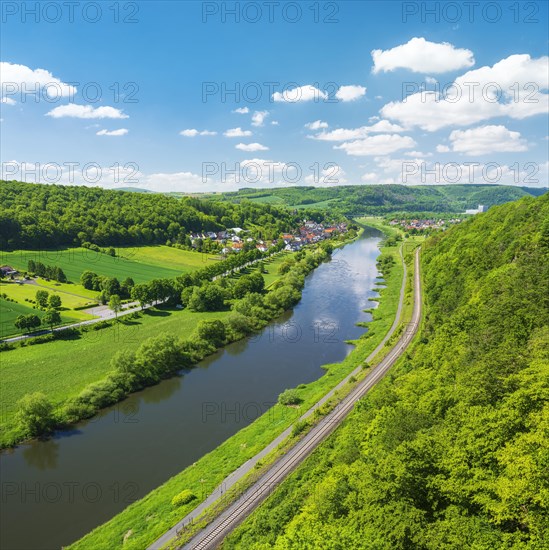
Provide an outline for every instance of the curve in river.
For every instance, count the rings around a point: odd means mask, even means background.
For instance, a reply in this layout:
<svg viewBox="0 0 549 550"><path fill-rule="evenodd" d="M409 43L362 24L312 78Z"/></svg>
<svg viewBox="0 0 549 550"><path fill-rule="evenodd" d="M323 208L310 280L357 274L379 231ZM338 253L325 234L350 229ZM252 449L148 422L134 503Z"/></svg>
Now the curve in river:
<svg viewBox="0 0 549 550"><path fill-rule="evenodd" d="M353 348L344 341L356 338L365 331L354 323L371 319L363 310L374 305L369 299L375 295L376 261L381 233L367 228L361 239L334 252L332 260L320 266L307 278L301 302L292 310L266 327L260 335L231 344L200 363L198 367L133 395L118 405L105 410L93 420L79 424L73 430L58 433L48 441L37 441L0 455L2 494L0 548L13 549L50 549L69 544L108 519L213 449L268 409L283 389L316 380L323 374L322 365L342 360Z"/></svg>

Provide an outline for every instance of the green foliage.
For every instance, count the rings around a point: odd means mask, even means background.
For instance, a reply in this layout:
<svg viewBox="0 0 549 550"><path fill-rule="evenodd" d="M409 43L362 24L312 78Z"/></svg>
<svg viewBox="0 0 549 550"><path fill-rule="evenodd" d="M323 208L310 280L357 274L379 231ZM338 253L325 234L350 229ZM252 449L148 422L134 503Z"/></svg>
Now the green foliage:
<svg viewBox="0 0 549 550"><path fill-rule="evenodd" d="M116 294L110 295L109 304L108 304L110 311L111 309L114 313L117 318L118 314L122 308L122 303L120 298L121 297Z"/></svg>
<svg viewBox="0 0 549 550"><path fill-rule="evenodd" d="M42 308L46 308L48 304L48 299L49 295L48 291L42 290L38 290L35 297L37 305Z"/></svg>
<svg viewBox="0 0 549 550"><path fill-rule="evenodd" d="M62 304L62 301L61 297L57 294L53 294L49 296L48 300L48 304L49 308L51 308L55 309L60 308Z"/></svg>
<svg viewBox="0 0 549 550"><path fill-rule="evenodd" d="M35 328L38 328L41 324L41 319L35 314L29 314L25 315L18 315L14 323L15 327L21 330L25 330L30 331Z"/></svg>
<svg viewBox="0 0 549 550"><path fill-rule="evenodd" d="M428 240L422 253L426 325L412 352L358 404L351 416L257 512L223 543L226 548L351 548L355 549L526 548L543 549L549 539L549 259L549 240L545 231L549 213L549 195L500 206Z"/></svg>
<svg viewBox="0 0 549 550"><path fill-rule="evenodd" d="M264 205L245 200L235 204L226 202L202 200L189 197L178 198L159 193L137 193L106 190L98 187L47 185L2 181L0 187L0 203L3 209L0 230L0 248L40 248L64 245L84 244L92 250L124 244L163 244L168 242L185 245L189 232L217 231L230 227L260 227L263 238L272 239L284 231L297 227L301 217L291 211L271 205ZM113 249L105 249L106 255L112 255Z"/></svg>
<svg viewBox="0 0 549 550"><path fill-rule="evenodd" d="M186 489L172 498L171 505L175 507L181 506L190 502L196 498L196 496L190 489Z"/></svg>
<svg viewBox="0 0 549 550"><path fill-rule="evenodd" d="M195 287L187 305L190 310L199 312L210 311L218 311L223 309L224 305L224 292L219 286L212 283L207 283L200 287Z"/></svg>
<svg viewBox="0 0 549 550"><path fill-rule="evenodd" d="M17 419L20 430L27 436L35 436L49 431L54 426L53 406L44 394L40 392L25 395L18 403L17 414Z"/></svg>
<svg viewBox="0 0 549 550"><path fill-rule="evenodd" d="M49 308L46 312L42 319L42 323L50 326L51 330L53 331L54 326L61 324L61 314L53 308Z"/></svg>
<svg viewBox="0 0 549 550"><path fill-rule="evenodd" d="M298 405L302 401L297 390L295 389L287 389L278 396L278 401L281 405L290 406Z"/></svg>
<svg viewBox="0 0 549 550"><path fill-rule="evenodd" d="M203 340L210 342L216 347L220 347L225 343L226 337L226 328L224 323L219 320L213 320L211 321L203 320L198 323L197 330L198 337Z"/></svg>

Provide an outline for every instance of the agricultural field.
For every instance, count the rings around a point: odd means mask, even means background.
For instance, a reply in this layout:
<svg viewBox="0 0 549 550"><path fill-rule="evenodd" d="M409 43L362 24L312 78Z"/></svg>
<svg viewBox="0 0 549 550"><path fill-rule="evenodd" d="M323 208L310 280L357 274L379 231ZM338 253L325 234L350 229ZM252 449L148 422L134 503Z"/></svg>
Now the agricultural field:
<svg viewBox="0 0 549 550"><path fill-rule="evenodd" d="M97 252L84 248L69 248L54 250L20 250L0 253L0 264L9 265L19 270L27 270L29 260L39 261L47 265L54 265L60 267L70 281L75 283L79 282L81 274L88 269L100 275L115 277L121 281L130 276L138 283L144 283L156 278L172 278L184 272L200 268L208 261L206 256L196 252L184 251L165 246L145 246L143 247L128 247L116 249L119 256L113 257L105 253Z"/></svg>
<svg viewBox="0 0 549 550"><path fill-rule="evenodd" d="M20 315L36 314L40 319L44 316L46 312L34 308L29 304L20 303L7 300L0 298L0 338L5 338L23 333L14 326L15 319ZM60 309L62 324L66 324L73 323L88 319L92 319L93 316L77 311L69 311ZM48 329L49 327L45 326L40 328Z"/></svg>

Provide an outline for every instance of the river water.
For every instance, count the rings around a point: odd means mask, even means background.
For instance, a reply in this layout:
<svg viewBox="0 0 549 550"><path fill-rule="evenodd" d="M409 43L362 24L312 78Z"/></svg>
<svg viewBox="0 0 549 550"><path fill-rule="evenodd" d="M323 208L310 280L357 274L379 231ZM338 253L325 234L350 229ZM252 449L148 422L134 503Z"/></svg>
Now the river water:
<svg viewBox="0 0 549 550"><path fill-rule="evenodd" d="M283 390L316 380L325 372L320 366L343 360L353 348L344 341L356 338L366 330L356 326L355 322L371 320L363 310L376 305L368 300L375 295L376 261L381 234L376 230L367 228L361 239L334 252L332 260L323 264L307 277L302 299L294 309L272 323L260 335L230 345L203 361L195 368L135 394L89 421L81 423L72 430L58 433L49 440L24 445L0 455L1 491L1 522L0 549L55 549L73 542L188 466L269 409Z"/></svg>

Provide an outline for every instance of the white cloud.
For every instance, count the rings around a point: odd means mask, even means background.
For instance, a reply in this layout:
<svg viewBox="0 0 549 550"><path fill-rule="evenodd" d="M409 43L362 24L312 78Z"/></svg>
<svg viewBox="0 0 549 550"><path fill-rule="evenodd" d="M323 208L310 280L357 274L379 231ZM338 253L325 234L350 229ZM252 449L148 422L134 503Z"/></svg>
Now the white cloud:
<svg viewBox="0 0 549 550"><path fill-rule="evenodd" d="M412 151L410 152L406 152L405 151L404 156L416 158L424 158L431 157L433 153L425 153L418 151Z"/></svg>
<svg viewBox="0 0 549 550"><path fill-rule="evenodd" d="M246 114L249 113L249 108L247 107L241 107L243 108L238 108L232 111L232 113L242 114Z"/></svg>
<svg viewBox="0 0 549 550"><path fill-rule="evenodd" d="M0 103L10 105L15 105L16 103L16 101L9 97L1 97L0 99Z"/></svg>
<svg viewBox="0 0 549 550"><path fill-rule="evenodd" d="M77 92L77 88L73 85L62 82L59 78L54 77L51 72L44 69L32 69L24 65L14 64L7 62L0 62L0 78L1 96L12 101L1 101L4 103L12 105L15 101L11 95L23 97L27 93L31 93L36 90L38 94L38 96L46 100L54 100L65 97L73 97Z"/></svg>
<svg viewBox="0 0 549 550"><path fill-rule="evenodd" d="M271 120L271 125L278 126L279 124L279 122L275 120L273 120L272 122Z"/></svg>
<svg viewBox="0 0 549 550"><path fill-rule="evenodd" d="M252 126L257 126L255 127L263 126L265 118L269 115L269 111L265 110L266 111L255 111L252 116L252 123L251 121Z"/></svg>
<svg viewBox="0 0 549 550"><path fill-rule="evenodd" d="M417 73L443 73L473 66L475 62L472 51L465 49L455 48L452 44L430 42L421 37L414 37L407 43L388 50L375 50L371 52L374 63L373 73L390 72L400 68L408 69Z"/></svg>
<svg viewBox="0 0 549 550"><path fill-rule="evenodd" d="M546 114L549 109L549 94L543 92L549 88L549 57L532 59L528 54L511 56L498 62L492 67L484 67L468 72L457 78L451 86L447 87L444 94L440 91L424 91L410 95L404 101L387 103L381 110L382 116L395 120L409 127L416 126L429 131L435 131L447 126L465 126L496 117L508 116L514 119L522 119L539 114Z"/></svg>
<svg viewBox="0 0 549 550"><path fill-rule="evenodd" d="M345 141L355 139L359 139L367 137L370 133L376 133L401 132L405 129L398 125L393 124L386 120L381 120L370 126L364 126L353 129L346 129L342 128L333 130L329 132L322 132L314 136L309 136L313 139L324 141Z"/></svg>
<svg viewBox="0 0 549 550"><path fill-rule="evenodd" d="M122 136L127 134L128 133L128 129L123 128L115 130L109 131L105 129L103 129L97 132L96 135L101 136L105 135L106 136Z"/></svg>
<svg viewBox="0 0 549 550"><path fill-rule="evenodd" d="M332 162L325 164L323 169L318 173L308 175L304 178L304 182L309 185L320 186L325 186L342 185L347 183L347 179L345 178L346 172L337 164Z"/></svg>
<svg viewBox="0 0 549 550"><path fill-rule="evenodd" d="M232 138L235 137L247 137L252 135L252 132L248 130L243 130L239 127L236 128L230 129L228 129L225 133L224 131L224 136Z"/></svg>
<svg viewBox="0 0 549 550"><path fill-rule="evenodd" d="M357 100L358 99L366 94L366 87L358 85L348 85L344 86L341 86L336 93L336 98L344 102Z"/></svg>
<svg viewBox="0 0 549 550"><path fill-rule="evenodd" d="M425 77L425 82L432 85L437 84L438 81L435 78L428 76Z"/></svg>
<svg viewBox="0 0 549 550"><path fill-rule="evenodd" d="M325 100L328 98L328 94L311 85L305 85L303 86L290 89L280 92L273 93L272 98L275 102L285 102L292 103L304 101L313 101L317 102L322 99Z"/></svg>
<svg viewBox="0 0 549 550"><path fill-rule="evenodd" d="M505 126L499 125L488 125L462 131L458 130L453 131L449 137L452 144L452 151L462 153L468 155L481 155L496 152L519 152L528 150L526 141L522 138L519 132L508 130Z"/></svg>
<svg viewBox="0 0 549 550"><path fill-rule="evenodd" d="M436 146L436 151L440 153L446 153L450 151L450 149L448 146L441 144L440 144Z"/></svg>
<svg viewBox="0 0 549 550"><path fill-rule="evenodd" d="M397 134L381 134L362 139L348 142L342 144L334 147L334 149L340 149L345 151L348 155L359 156L363 156L386 155L396 151L415 147L417 144L410 136L401 136Z"/></svg>
<svg viewBox="0 0 549 550"><path fill-rule="evenodd" d="M252 143L248 144L240 143L235 146L235 148L240 150L250 152L260 151L264 151L269 150L269 148L260 144L261 143Z"/></svg>
<svg viewBox="0 0 549 550"><path fill-rule="evenodd" d="M66 105L59 106L48 112L46 115L55 118L62 118L67 117L85 119L101 119L105 118L118 119L125 119L130 117L120 110L109 106L103 106L95 108L89 105L68 104Z"/></svg>
<svg viewBox="0 0 549 550"><path fill-rule="evenodd" d="M314 131L322 129L328 128L328 123L320 120L316 120L316 121L305 124L304 126L309 129Z"/></svg>
<svg viewBox="0 0 549 550"><path fill-rule="evenodd" d="M181 135L187 137L195 137L199 135L202 136L213 136L218 134L214 131L210 131L206 130L200 131L196 129L185 129L178 133Z"/></svg>

